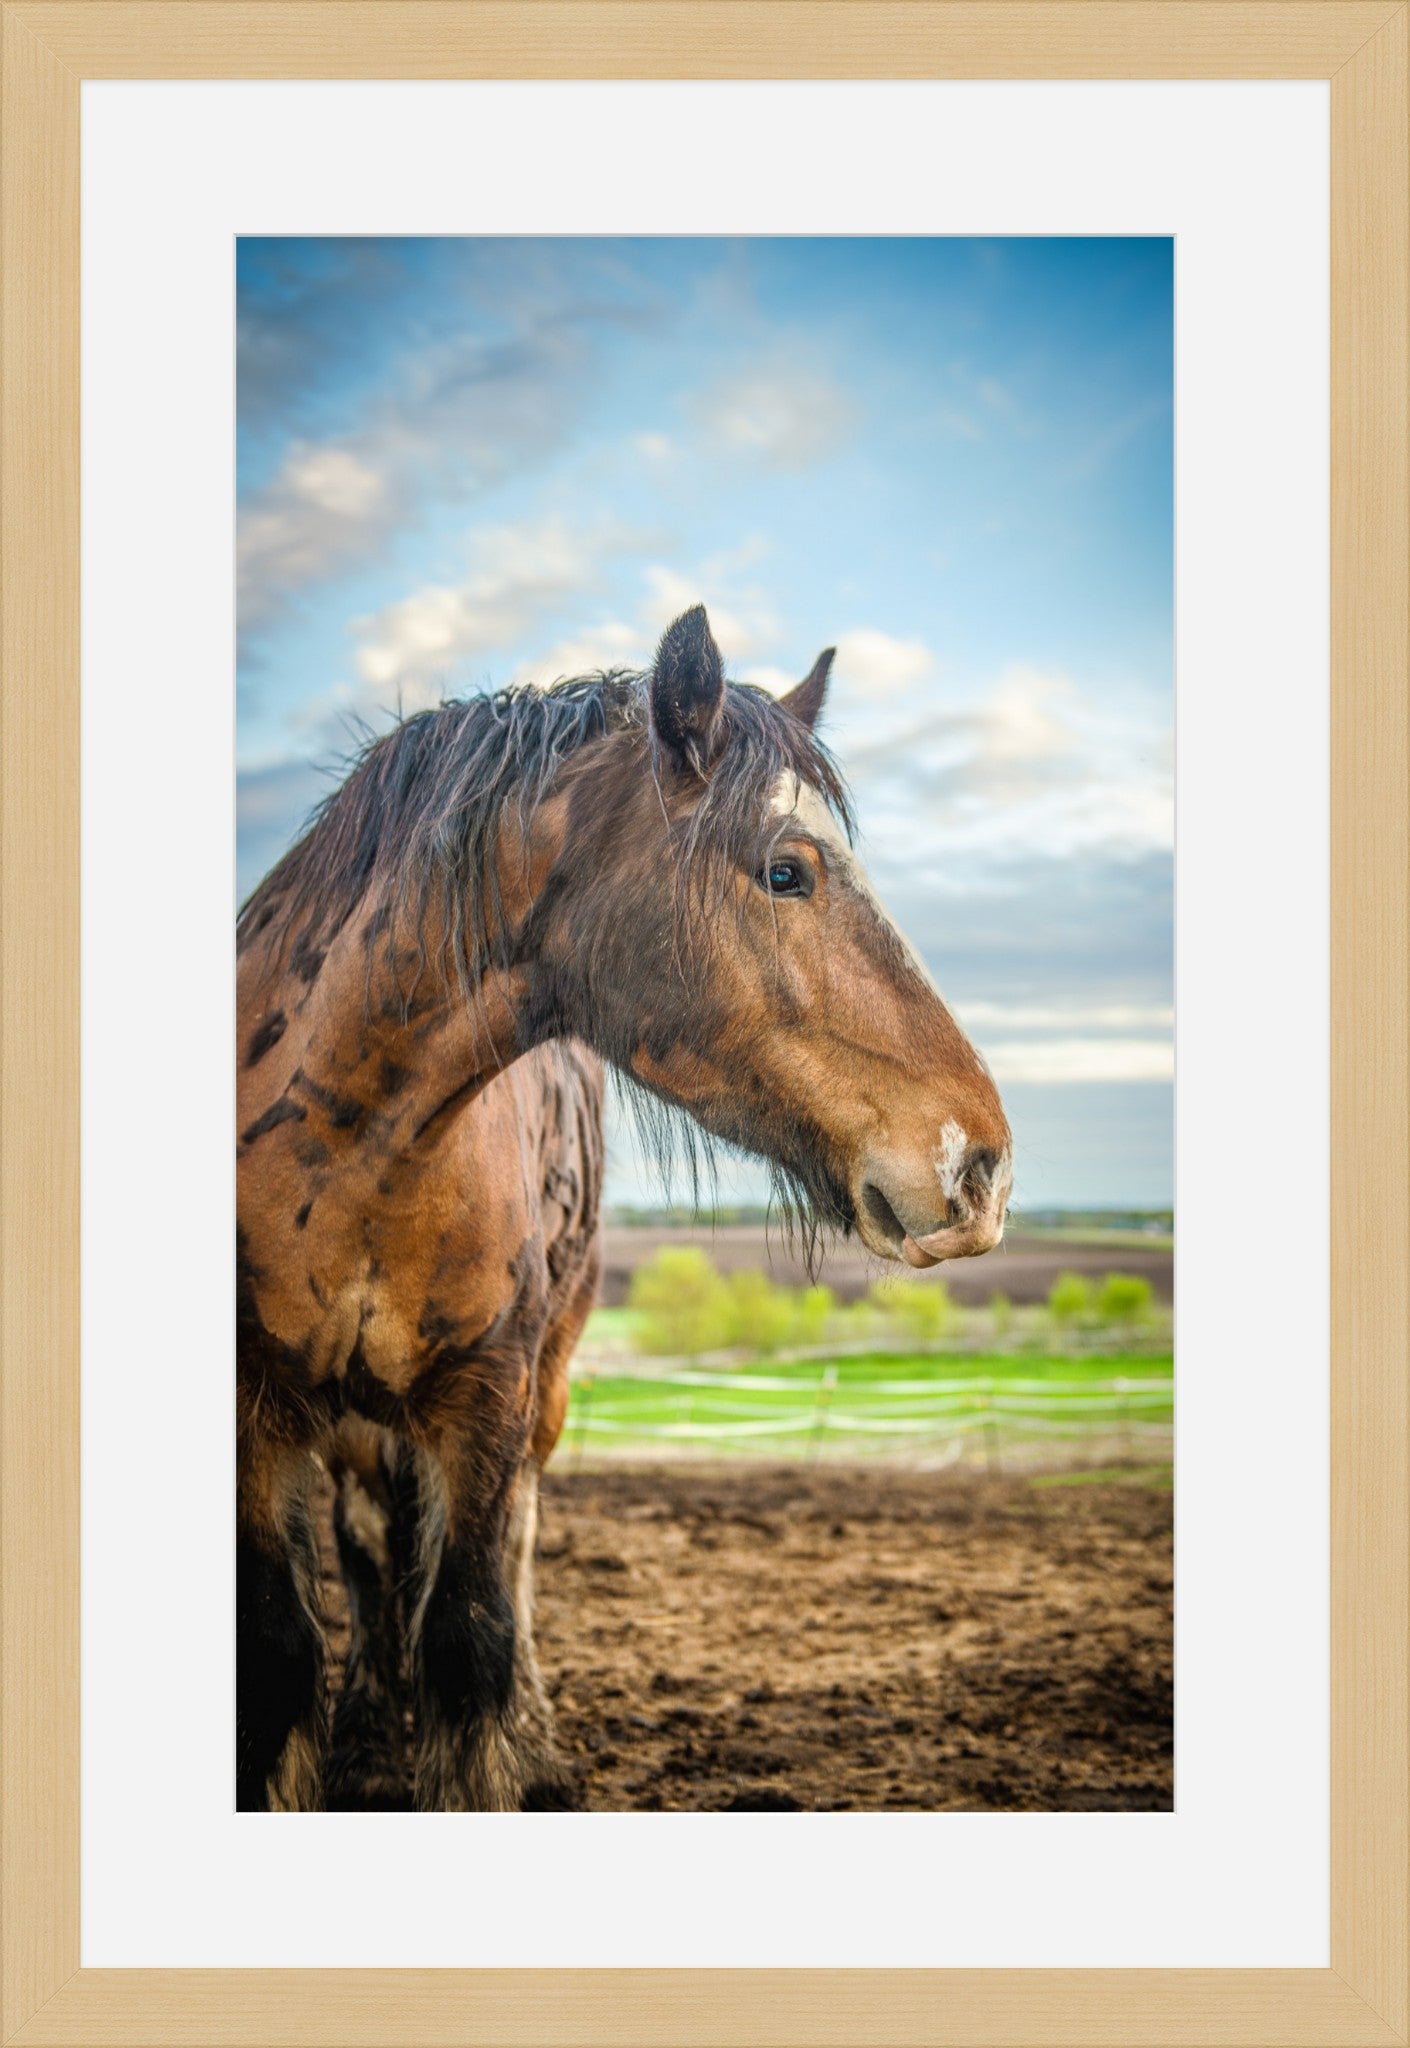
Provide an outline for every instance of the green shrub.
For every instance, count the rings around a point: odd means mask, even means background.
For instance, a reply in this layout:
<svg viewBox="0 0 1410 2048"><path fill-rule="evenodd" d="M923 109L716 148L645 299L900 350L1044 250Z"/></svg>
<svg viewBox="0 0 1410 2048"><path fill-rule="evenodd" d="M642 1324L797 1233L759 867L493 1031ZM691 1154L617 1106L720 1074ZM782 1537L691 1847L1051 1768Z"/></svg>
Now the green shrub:
<svg viewBox="0 0 1410 2048"><path fill-rule="evenodd" d="M704 1251L697 1247L663 1247L632 1275L628 1304L640 1314L635 1336L636 1349L650 1356L692 1354L726 1347L732 1340L734 1304L730 1290Z"/></svg>
<svg viewBox="0 0 1410 2048"><path fill-rule="evenodd" d="M1092 1286L1083 1275L1068 1271L1060 1274L1054 1282L1048 1297L1047 1308L1052 1321L1061 1327L1070 1327L1091 1319L1095 1306Z"/></svg>
<svg viewBox="0 0 1410 2048"><path fill-rule="evenodd" d="M764 1354L790 1345L813 1346L822 1340L838 1306L830 1289L818 1285L795 1292L775 1285L763 1272L751 1269L723 1277L701 1247L663 1247L632 1275L628 1305L638 1313L633 1341L637 1350L649 1356L685 1355L736 1347Z"/></svg>
<svg viewBox="0 0 1410 2048"><path fill-rule="evenodd" d="M1113 1273L1105 1277L1097 1298L1097 1311L1104 1322L1116 1325L1130 1325L1146 1321L1150 1318L1153 1301L1151 1284L1142 1276Z"/></svg>
<svg viewBox="0 0 1410 2048"><path fill-rule="evenodd" d="M944 1282L923 1283L901 1277L874 1284L868 1300L908 1336L922 1343L937 1342L954 1324L958 1312Z"/></svg>
<svg viewBox="0 0 1410 2048"><path fill-rule="evenodd" d="M829 1336L843 1343L866 1343L875 1336L878 1317L875 1302L867 1298L836 1306L829 1319Z"/></svg>
<svg viewBox="0 0 1410 2048"><path fill-rule="evenodd" d="M795 1298L795 1316L794 1341L803 1348L819 1345L825 1337L829 1320L836 1311L836 1300L831 1288L816 1283L800 1291Z"/></svg>
<svg viewBox="0 0 1410 2048"><path fill-rule="evenodd" d="M789 1292L775 1285L759 1270L744 1270L731 1275L727 1282L730 1318L729 1343L758 1352L771 1352L789 1342L793 1335L796 1319L794 1299Z"/></svg>
<svg viewBox="0 0 1410 2048"><path fill-rule="evenodd" d="M1011 1330L1013 1322L1013 1304L1003 1291L996 1291L990 1297L988 1307L995 1338L1004 1339Z"/></svg>

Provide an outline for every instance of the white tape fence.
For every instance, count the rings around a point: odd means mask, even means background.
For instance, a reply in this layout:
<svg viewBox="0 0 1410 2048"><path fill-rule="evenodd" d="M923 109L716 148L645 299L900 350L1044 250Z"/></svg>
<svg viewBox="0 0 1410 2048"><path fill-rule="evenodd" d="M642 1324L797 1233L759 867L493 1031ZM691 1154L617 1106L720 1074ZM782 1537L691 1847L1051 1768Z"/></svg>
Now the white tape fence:
<svg viewBox="0 0 1410 2048"><path fill-rule="evenodd" d="M1027 1463L1044 1446L1054 1453L1063 1441L1090 1448L1100 1441L1124 1460L1168 1456L1173 1434L1173 1380L1167 1376L1069 1380L986 1377L840 1382L833 1364L814 1380L687 1370L635 1375L626 1381L586 1374L575 1379L566 1433L575 1463L586 1452L697 1447L731 1453L775 1446L781 1454L810 1456L837 1449L883 1451L889 1442L910 1456L932 1449L948 1463L975 1446L992 1469L1027 1444ZM786 1406L777 1396L795 1396Z"/></svg>

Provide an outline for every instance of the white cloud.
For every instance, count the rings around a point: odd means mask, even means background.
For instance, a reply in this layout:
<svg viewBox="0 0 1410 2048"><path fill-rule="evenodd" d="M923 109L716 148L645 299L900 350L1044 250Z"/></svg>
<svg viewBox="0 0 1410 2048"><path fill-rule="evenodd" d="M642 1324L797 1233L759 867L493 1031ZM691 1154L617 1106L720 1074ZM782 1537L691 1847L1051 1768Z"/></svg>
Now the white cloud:
<svg viewBox="0 0 1410 2048"><path fill-rule="evenodd" d="M1173 843L1173 773L1168 726L1113 706L1060 671L1012 662L981 690L947 681L943 694L926 688L930 657L920 643L897 643L870 633L871 661L848 661L850 635L843 638L834 705L834 738L863 804L863 814L885 821L885 833L913 866L917 847L926 849L936 868L936 887L960 855L1000 861L1028 852L1045 859L1099 852L1129 858Z"/></svg>
<svg viewBox="0 0 1410 2048"><path fill-rule="evenodd" d="M607 316L601 301L579 299L570 276L557 276L551 266L494 297L497 331L488 334L471 325L453 297L434 337L410 327L408 348L386 365L375 393L335 442L294 441L273 478L243 498L239 514L239 614L242 637L269 624L296 593L371 559L391 533L408 533L433 502L471 501L519 465L564 442L600 345L593 329ZM259 388L258 346L246 332L242 339L242 377L248 371ZM289 361L276 347L273 385L287 384ZM332 344L324 335L304 337L303 354L322 353Z"/></svg>
<svg viewBox="0 0 1410 2048"><path fill-rule="evenodd" d="M999 1082L1045 1083L1163 1081L1173 1078L1174 1007L1167 1003L1098 1003L1034 1004L972 1001L953 1005L960 1022L975 1039Z"/></svg>
<svg viewBox="0 0 1410 2048"><path fill-rule="evenodd" d="M722 379L690 402L697 429L712 452L742 456L772 468L788 470L806 468L834 450L851 429L856 410L844 389L824 373L787 362L753 369Z"/></svg>
<svg viewBox="0 0 1410 2048"><path fill-rule="evenodd" d="M608 620L555 643L541 654L530 657L516 669L511 680L545 687L559 679L613 667L644 668L652 653L650 639L638 625L618 620Z"/></svg>
<svg viewBox="0 0 1410 2048"><path fill-rule="evenodd" d="M462 582L426 586L362 622L356 661L360 675L386 702L388 691L445 682L465 659L523 638L538 613L559 607L569 597L594 585L604 555L622 544L622 535L606 526L585 532L553 517L540 523L477 530L470 537L471 568Z"/></svg>
<svg viewBox="0 0 1410 2048"><path fill-rule="evenodd" d="M837 683L849 694L872 698L888 697L924 680L934 669L934 655L920 640L902 640L876 628L858 628L841 634L837 641Z"/></svg>
<svg viewBox="0 0 1410 2048"><path fill-rule="evenodd" d="M1074 704L1077 692L1068 678L1023 665L1012 665L1004 670L981 714L983 733L981 752L992 763L1047 761L1076 750L1076 735L1064 715Z"/></svg>
<svg viewBox="0 0 1410 2048"><path fill-rule="evenodd" d="M358 648L357 665L364 678L376 687L425 679L429 669L443 674L462 654L493 641L494 636L485 613L474 604L467 589L432 585L387 608L369 622L370 631Z"/></svg>
<svg viewBox="0 0 1410 2048"><path fill-rule="evenodd" d="M460 683L456 671L473 658L532 643L536 624L598 587L612 558L640 550L642 537L608 522L581 528L559 517L538 522L475 530L468 538L468 574L453 583L427 584L357 623L356 666L363 688L340 687L311 708L311 723L325 727L329 714L370 716L380 708L418 709L438 701L446 688ZM609 666L646 666L664 627L691 605L705 601L717 639L730 662L777 638L778 624L761 590L738 577L757 562L767 545L754 536L690 574L659 563L643 563L635 616L588 619L518 662L512 680L540 683ZM798 679L771 670L785 689Z"/></svg>
<svg viewBox="0 0 1410 2048"><path fill-rule="evenodd" d="M1108 1039L1062 1038L1005 1042L981 1042L981 1049L998 1083L1069 1084L1083 1082L1169 1081L1174 1075L1174 1046L1170 1040L1115 1038Z"/></svg>
<svg viewBox="0 0 1410 2048"><path fill-rule="evenodd" d="M295 441L273 479L240 514L237 542L237 580L242 630L258 625L290 589L321 579L362 557L393 525L401 509L388 477L353 448Z"/></svg>
<svg viewBox="0 0 1410 2048"><path fill-rule="evenodd" d="M1084 1031L1147 1031L1173 1028L1175 1010L1168 1004L1027 1005L976 1001L955 1007L966 1029L1076 1033Z"/></svg>
<svg viewBox="0 0 1410 2048"><path fill-rule="evenodd" d="M304 501L338 518L365 519L375 513L384 496L384 480L353 452L334 446L312 446L296 444L286 461L284 473L288 487Z"/></svg>

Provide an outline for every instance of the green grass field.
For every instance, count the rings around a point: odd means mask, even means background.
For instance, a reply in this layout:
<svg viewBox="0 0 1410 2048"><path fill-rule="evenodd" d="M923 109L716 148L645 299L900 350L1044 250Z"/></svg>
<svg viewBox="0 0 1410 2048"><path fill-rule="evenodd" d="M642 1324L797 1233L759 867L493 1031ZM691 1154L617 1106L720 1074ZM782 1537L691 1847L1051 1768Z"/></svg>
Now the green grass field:
<svg viewBox="0 0 1410 2048"><path fill-rule="evenodd" d="M946 1463L973 1456L998 1469L1006 1458L1062 1464L1163 1459L1169 1455L1173 1418L1171 1322L1142 1276L1057 1274L1046 1303L1014 1306L997 1297L982 1310L956 1304L945 1291L902 1278L842 1306L824 1289L783 1289L757 1272L720 1273L702 1247L661 1245L632 1275L629 1307L599 1308L590 1319L574 1362L566 1432L571 1455L644 1456L699 1451L725 1458L752 1454L811 1457L836 1452ZM1107 1218L1053 1217L1054 1226L1103 1223Z"/></svg>
<svg viewBox="0 0 1410 2048"><path fill-rule="evenodd" d="M1172 1358L1135 1352L1076 1358L1056 1353L904 1353L888 1352L663 1373L581 1372L573 1382L565 1437L575 1456L694 1446L728 1456L764 1452L785 1456L848 1449L910 1454L972 1443L990 1459L1022 1440L1048 1444L1056 1452L1078 1439L1148 1445L1173 1423Z"/></svg>

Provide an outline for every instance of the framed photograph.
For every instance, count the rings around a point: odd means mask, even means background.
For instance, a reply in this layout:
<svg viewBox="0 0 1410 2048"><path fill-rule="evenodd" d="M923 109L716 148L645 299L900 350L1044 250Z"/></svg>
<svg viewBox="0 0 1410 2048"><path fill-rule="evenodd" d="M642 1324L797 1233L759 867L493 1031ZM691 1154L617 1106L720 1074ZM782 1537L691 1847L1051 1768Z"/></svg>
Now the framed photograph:
<svg viewBox="0 0 1410 2048"><path fill-rule="evenodd" d="M1396 2043L1410 2041L1410 1214L1410 690L1410 9L1400 0L545 4L4 0L3 486L3 2039L7 2042Z"/></svg>

